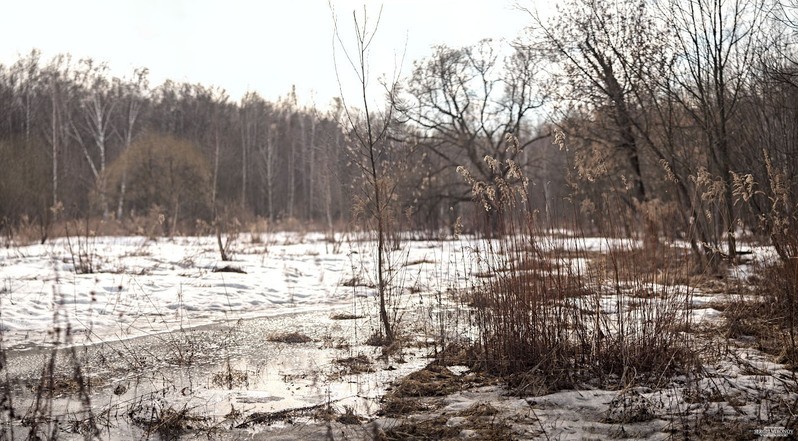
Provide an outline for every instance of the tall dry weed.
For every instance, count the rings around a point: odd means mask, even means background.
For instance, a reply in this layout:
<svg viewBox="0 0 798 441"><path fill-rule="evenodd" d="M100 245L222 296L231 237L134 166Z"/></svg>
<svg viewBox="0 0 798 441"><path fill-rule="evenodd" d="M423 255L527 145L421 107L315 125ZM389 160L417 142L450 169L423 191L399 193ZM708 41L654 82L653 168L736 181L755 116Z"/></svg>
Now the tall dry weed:
<svg viewBox="0 0 798 441"><path fill-rule="evenodd" d="M568 234L549 234L554 226L545 224L528 201L529 184L521 169L509 160L503 163L486 156L485 163L493 172L492 182L477 181L462 167L460 172L471 186L475 202L499 233L489 232L477 241L477 255L482 267L482 281L473 294L472 305L476 310L482 363L487 369L515 378L532 373L544 377L550 388L571 387L579 383L595 381L625 385L639 381L658 381L691 362L688 333L690 325L690 287L676 282L690 280L681 267L655 271L640 262L663 260L657 248L649 249L632 239L598 239L586 237L576 218ZM597 242L602 244L600 253L592 248ZM591 265L592 260L601 260L604 265ZM610 224L619 231L626 227ZM513 139L510 149L519 144Z"/></svg>

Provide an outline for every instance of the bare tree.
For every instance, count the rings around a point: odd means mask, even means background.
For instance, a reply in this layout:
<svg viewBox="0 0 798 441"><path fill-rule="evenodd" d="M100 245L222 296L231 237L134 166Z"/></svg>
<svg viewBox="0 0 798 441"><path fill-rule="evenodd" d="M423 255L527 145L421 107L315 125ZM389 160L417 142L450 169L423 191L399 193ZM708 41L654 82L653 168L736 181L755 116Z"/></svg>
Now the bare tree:
<svg viewBox="0 0 798 441"><path fill-rule="evenodd" d="M256 92L249 92L243 97L239 107L242 152L241 157L241 204L242 208L246 206L247 200L247 190L249 183L249 174L251 155L261 141L261 133L264 122L265 114L265 102Z"/></svg>
<svg viewBox="0 0 798 441"><path fill-rule="evenodd" d="M134 71L133 78L128 81L114 78L114 85L118 99L124 108L118 113L122 121L114 125L114 130L120 140L123 152L128 149L133 141L134 134L138 129L140 116L147 101L149 83L147 77L149 72L145 67ZM127 182L126 175L123 175L120 185L116 214L117 219L122 219L124 212L124 207Z"/></svg>
<svg viewBox="0 0 798 441"><path fill-rule="evenodd" d="M51 158L52 164L51 175L52 209L51 214L55 217L63 205L60 198L59 185L60 181L59 177L60 161L61 152L67 143L68 133L68 110L75 86L70 83L69 78L71 59L67 56L57 56L51 62L46 69L45 75L49 82L50 103L49 122L48 127L44 129L51 148Z"/></svg>
<svg viewBox="0 0 798 441"><path fill-rule="evenodd" d="M429 188L434 197L456 202L471 200L470 188L454 171L461 165L471 169L478 181L493 182L497 178L506 179L509 167L500 171L501 177L482 160L488 154L500 163L521 160L523 149L541 137L531 133L529 115L544 103L538 89L538 58L528 48L518 45L502 64L499 45L490 40L484 40L475 45L462 48L438 46L430 57L417 62L398 108L404 121L409 123L416 130L405 133L414 139L409 142L418 145L430 156L424 160L431 165L423 182L435 184ZM519 148L510 148L510 134L521 140ZM496 229L496 206L487 211Z"/></svg>
<svg viewBox="0 0 798 441"><path fill-rule="evenodd" d="M377 283L379 302L379 316L385 335L385 343L392 344L396 336L385 304L389 295L387 246L388 213L390 206L391 185L384 169L384 158L390 125L393 121L393 103L389 103L380 115L373 113L368 93L369 76L367 71L370 49L381 18L382 9L378 12L376 20L372 25L365 7L360 17L354 10L352 15L355 34L353 50L349 51L341 35L331 3L334 25L334 36L343 53L350 68L357 78L363 111L357 116L348 106L341 91L344 115L348 130L354 142L352 157L355 163L363 173L369 191L367 204L370 208L370 217L376 222L377 238ZM395 94L397 80L385 85L389 99ZM343 88L336 59L336 73L338 77L339 87Z"/></svg>
<svg viewBox="0 0 798 441"><path fill-rule="evenodd" d="M12 84L15 88L15 96L13 101L15 105L22 109L23 119L24 135L26 142L30 142L35 121L37 104L36 99L36 89L40 84L38 77L41 73L39 64L41 55L38 50L32 50L28 55L20 59L11 67L12 77Z"/></svg>
<svg viewBox="0 0 798 441"><path fill-rule="evenodd" d="M309 109L303 116L302 131L303 135L304 153L306 168L303 174L306 180L305 185L306 190L305 201L306 210L305 219L311 219L314 217L316 205L316 196L315 191L316 183L315 179L317 174L316 164L317 158L317 126L320 119L314 109ZM307 125L311 126L308 129Z"/></svg>
<svg viewBox="0 0 798 441"><path fill-rule="evenodd" d="M105 169L108 162L108 139L111 132L110 127L112 113L116 103L108 76L108 67L104 64L96 64L90 59L85 59L80 62L82 68L76 73L79 84L84 87L84 94L79 103L78 115L70 119L71 135L79 144L95 179L102 214L104 219L108 218L109 211L105 183ZM92 151L96 151L96 158Z"/></svg>
<svg viewBox="0 0 798 441"><path fill-rule="evenodd" d="M732 259L736 258L737 251L735 231L736 216L733 195L732 128L730 124L736 112L755 58L757 45L766 11L766 0L689 0L685 1L670 0L664 13L673 29L678 57L674 67L678 87L674 96L702 130L709 154L711 172L720 178L723 185L722 198L723 209L720 221L726 234L727 256Z"/></svg>
<svg viewBox="0 0 798 441"><path fill-rule="evenodd" d="M625 165L621 173L631 190L631 197L626 201L634 211L651 198L642 168L642 148L638 131L640 115L637 99L648 79L644 75L647 65L656 63L661 46L658 45L652 17L647 11L647 2L643 0L627 2L604 2L596 0L567 0L552 19L545 21L534 11L528 11L532 20L536 40L531 44L547 56L554 65L554 93L561 103L573 103L570 109L580 114L580 119L603 119L587 132L568 130L572 134L588 139L600 139L613 149Z"/></svg>
<svg viewBox="0 0 798 441"><path fill-rule="evenodd" d="M266 190L266 212L270 222L274 222L276 214L275 189L276 183L277 151L278 127L276 122L266 120L265 123L266 126L264 139L257 144L258 151L262 165L261 169L262 183Z"/></svg>

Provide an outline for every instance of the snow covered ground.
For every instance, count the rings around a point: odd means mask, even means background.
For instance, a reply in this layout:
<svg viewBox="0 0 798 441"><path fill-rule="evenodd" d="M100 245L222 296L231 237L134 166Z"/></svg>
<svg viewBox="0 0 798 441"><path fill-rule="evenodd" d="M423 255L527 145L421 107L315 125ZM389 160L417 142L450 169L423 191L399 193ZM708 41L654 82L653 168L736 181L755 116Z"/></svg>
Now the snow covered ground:
<svg viewBox="0 0 798 441"><path fill-rule="evenodd" d="M256 238L244 234L233 243L233 261L221 262L215 237L184 237L152 239L133 237L60 238L43 245L11 246L0 250L0 327L6 347L46 345L55 341L77 343L111 341L224 321L296 312L324 311L352 306L354 298L373 296L375 292L373 276L373 244L351 235L341 235L330 241L322 234L276 233ZM470 237L453 241L409 241L391 255L394 278L391 285L424 293L466 288L476 283L472 275L486 270L485 262L474 259L475 241ZM638 242L616 239L547 237L540 240L541 246L577 248L583 252L604 252L612 247L635 247ZM572 272L585 272L586 258L578 257L569 260ZM94 270L86 275L76 271L82 254ZM63 331L56 336L54 329Z"/></svg>
<svg viewBox="0 0 798 441"><path fill-rule="evenodd" d="M373 243L348 234L330 240L321 234L276 233L252 237L244 234L233 241L233 260L221 262L214 237L180 237L169 239L110 237L58 239L44 245L11 246L0 250L0 331L7 356L6 373L21 391L32 389L48 354L39 350L53 345L82 347L81 366L98 379L94 392L95 412L123 413L139 423L108 422L108 439L138 439L151 435L140 428L152 415L170 409L187 409L204 424L223 426L239 435L219 436L264 439L327 439L327 432L310 417L292 423L257 420L263 416L296 409L316 409L325 402L385 430L402 422L390 417L377 417L382 397L396 380L427 365L442 320L453 336L469 332L469 312L445 293L476 287L489 267L479 255L482 244L471 238L440 241L405 241L390 254L394 309L403 315L403 329L409 339L400 353L384 357L380 349L363 344L376 329ZM727 350L706 365L700 379L680 379L660 389L562 391L538 397L514 398L500 384L464 389L437 399L411 421L440 418L448 425L461 426L474 410L487 403L523 439L573 439L619 437L665 439L682 429L677 421L709 402L695 397L703 391L715 395L712 416L742 418L750 424L768 424L767 406L798 399L790 372L753 350ZM560 261L572 273L585 273L589 265L585 252L602 253L614 248L628 249L640 246L638 242L603 238L566 239L557 234L539 241L546 248L579 249L583 254ZM705 293L684 287L659 285L655 279L629 287L661 294L680 290L692 301L694 321L720 321L721 312L711 307L729 298L724 292ZM632 305L621 305L611 293L601 300L601 309L610 316ZM297 332L310 340L296 344L268 340L284 332ZM337 426L352 438L370 438L373 428ZM82 253L91 261L93 272L82 275L75 267ZM76 412L81 403L63 397L62 412ZM768 247L754 249L757 259L772 259ZM735 277L746 278L751 267L737 267ZM454 367L454 376L468 376L466 368ZM479 429L466 425L461 433L474 435ZM19 397L17 404L30 405L29 397ZM70 368L65 361L63 375L69 378Z"/></svg>
<svg viewBox="0 0 798 441"><path fill-rule="evenodd" d="M221 262L215 237L182 237L155 240L139 237L103 237L84 239L78 250L77 240L58 239L44 245L10 247L0 250L0 320L6 347L49 344L55 337L51 330L70 328L70 341L76 343L117 340L217 322L295 312L324 311L353 305L353 297L369 296L374 293L373 282L368 279L373 261L368 244L344 236L330 242L319 234L277 233L261 241L242 236L234 244L232 261ZM403 271L400 283L407 287L433 281L439 276L440 262L451 259L450 253L461 253L468 244L464 241L454 244L419 242L393 255L400 265L415 264L413 271ZM80 252L87 254L95 270L85 275L74 270ZM458 283L452 278L447 284Z"/></svg>

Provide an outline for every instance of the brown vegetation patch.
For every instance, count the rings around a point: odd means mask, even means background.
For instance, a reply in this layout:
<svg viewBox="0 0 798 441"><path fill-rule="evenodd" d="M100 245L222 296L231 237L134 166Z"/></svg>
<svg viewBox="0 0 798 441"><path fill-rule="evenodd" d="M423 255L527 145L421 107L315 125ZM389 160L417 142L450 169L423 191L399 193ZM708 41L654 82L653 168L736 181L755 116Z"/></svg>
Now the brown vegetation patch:
<svg viewBox="0 0 798 441"><path fill-rule="evenodd" d="M190 413L188 407L177 409L171 407L161 410L156 407L151 411L142 411L142 408L136 406L129 414L133 423L146 429L148 433L157 433L161 439L167 440L178 439L187 432L195 430L208 430L208 417L194 415Z"/></svg>
<svg viewBox="0 0 798 441"><path fill-rule="evenodd" d="M533 367L524 371L509 372L499 377L507 386L513 395L520 396L541 396L560 391L588 387L610 387L617 386L617 382L610 385L606 374L584 367L578 366L566 359L551 360L546 368Z"/></svg>
<svg viewBox="0 0 798 441"><path fill-rule="evenodd" d="M268 425L282 421L289 424L293 424L298 417L306 416L307 417L318 417L318 419L327 420L332 413L327 403L323 404L298 408L288 409L272 412L253 412L241 423L234 427L240 429L263 424Z"/></svg>
<svg viewBox="0 0 798 441"><path fill-rule="evenodd" d="M540 258L523 253L519 257L511 258L507 265L496 270L499 272L528 272L538 274L547 274L557 272L564 272L564 265L562 259L558 259L556 256ZM537 253L533 250L528 253Z"/></svg>
<svg viewBox="0 0 798 441"><path fill-rule="evenodd" d="M329 403L310 410L309 416L315 420L319 421L330 422L335 421L341 424L348 425L360 425L365 421L363 417L361 417L354 413L354 409L349 406L344 406L344 411L341 413L339 409L331 404ZM308 411L303 411L304 413L308 413Z"/></svg>
<svg viewBox="0 0 798 441"><path fill-rule="evenodd" d="M351 346L349 342L345 337L341 336L335 336L328 334L321 337L321 348L344 350L348 350Z"/></svg>
<svg viewBox="0 0 798 441"><path fill-rule="evenodd" d="M679 283L685 284L689 281L693 285L692 267L690 250L662 245L654 249L628 248L614 249L609 252L592 252L580 257L588 258L587 273L592 274L603 274L627 281L642 281L668 284Z"/></svg>
<svg viewBox="0 0 798 441"><path fill-rule="evenodd" d="M731 419L721 413L717 414L705 412L701 417L693 420L686 420L681 424L674 425L672 429L673 440L690 440L697 439L709 441L746 440L753 440L763 438L755 434L755 429L762 429L764 424L748 421L736 419Z"/></svg>
<svg viewBox="0 0 798 441"><path fill-rule="evenodd" d="M509 426L503 421L488 421L480 420L471 424L470 425L475 432L475 435L469 439L478 440L492 441L495 440L508 440L515 439L514 435Z"/></svg>
<svg viewBox="0 0 798 441"><path fill-rule="evenodd" d="M364 318L366 316L347 313L337 313L330 316L331 321L332 320L355 320Z"/></svg>
<svg viewBox="0 0 798 441"><path fill-rule="evenodd" d="M722 276L707 274L698 274L682 280L677 279L672 282L679 283L693 287L703 293L708 294L743 295L749 295L754 294L749 283L744 281L739 280Z"/></svg>
<svg viewBox="0 0 798 441"><path fill-rule="evenodd" d="M398 417L415 413L428 411L437 406L441 403L436 403L427 401L423 402L417 398L407 398L399 397L390 393L382 398L380 409L377 413L378 416Z"/></svg>
<svg viewBox="0 0 798 441"><path fill-rule="evenodd" d="M435 364L431 364L423 369L412 373L402 379L392 392L395 396L402 397L423 397L444 396L461 389L461 382L459 377L444 366Z"/></svg>
<svg viewBox="0 0 798 441"><path fill-rule="evenodd" d="M376 332L368 337L364 343L365 345L377 347L388 347L389 343L388 339L380 332ZM398 340L393 343L394 346L398 345Z"/></svg>
<svg viewBox="0 0 798 441"><path fill-rule="evenodd" d="M387 428L377 435L376 439L381 441L408 440L431 440L452 439L457 437L460 433L461 429L457 427L453 427L446 424L448 419L442 415L431 419L407 421L393 427Z"/></svg>
<svg viewBox="0 0 798 441"><path fill-rule="evenodd" d="M334 362L344 368L340 375L351 375L365 373L372 373L374 370L372 363L366 355L360 354L356 356L338 359Z"/></svg>
<svg viewBox="0 0 798 441"><path fill-rule="evenodd" d="M211 382L214 386L221 387L225 387L229 389L245 386L249 384L249 379L248 372L234 369L226 369L221 372L217 372L212 375Z"/></svg>
<svg viewBox="0 0 798 441"><path fill-rule="evenodd" d="M359 277L355 276L343 282L341 286L350 287L362 287L373 288L377 287L374 284L368 283Z"/></svg>
<svg viewBox="0 0 798 441"><path fill-rule="evenodd" d="M218 268L215 268L211 271L216 272L224 272L231 273L248 274L244 270L239 267L230 265L226 265L226 266Z"/></svg>
<svg viewBox="0 0 798 441"><path fill-rule="evenodd" d="M306 335L299 332L291 332L287 333L273 335L268 337L268 341L275 342L294 344L307 343L312 341L312 339Z"/></svg>
<svg viewBox="0 0 798 441"><path fill-rule="evenodd" d="M633 389L624 389L609 403L609 407L604 422L612 424L627 424L650 421L656 417L656 411L652 402Z"/></svg>
<svg viewBox="0 0 798 441"><path fill-rule="evenodd" d="M356 415L351 407L345 407L345 412L338 416L335 420L339 423L346 425L358 425L362 423L363 419Z"/></svg>
<svg viewBox="0 0 798 441"><path fill-rule="evenodd" d="M565 388L576 386L572 376L555 376L553 372L549 372L547 376L540 372L533 370L512 374L506 377L505 380L513 395L522 396L531 396L536 397L548 394L554 390L567 389Z"/></svg>
<svg viewBox="0 0 798 441"><path fill-rule="evenodd" d="M63 396L75 394L84 391L89 391L93 388L101 387L107 384L107 379L96 377L84 376L86 377L59 377L49 378L33 383L28 383L28 388L35 393L47 392L53 396Z"/></svg>
<svg viewBox="0 0 798 441"><path fill-rule="evenodd" d="M428 412L442 405L440 398L472 386L487 383L487 377L472 373L461 376L456 375L444 366L434 362L423 369L412 373L401 379L394 386L382 399L380 415L396 417L421 412Z"/></svg>
<svg viewBox="0 0 798 441"><path fill-rule="evenodd" d="M783 322L787 320L785 316L786 311L776 310L773 304L763 301L735 301L726 303L722 311L726 319L721 328L727 338L736 339L738 344L750 346L764 353L774 356L774 361L794 370L798 367L798 353L791 343L789 337L789 332ZM712 307L719 309L717 305Z"/></svg>
<svg viewBox="0 0 798 441"><path fill-rule="evenodd" d="M438 353L436 358L439 364L446 366L454 366L459 365L472 367L478 362L478 354L473 346L468 346L464 344L453 343L446 346L443 350Z"/></svg>
<svg viewBox="0 0 798 441"><path fill-rule="evenodd" d="M498 411L489 404L482 403L465 410L460 414L466 419L454 424L446 415L439 415L432 418L421 419L417 418L411 418L395 426L386 428L377 435L376 440L434 440L457 439L463 438L488 441L513 439L513 433L505 421L495 419Z"/></svg>
<svg viewBox="0 0 798 441"><path fill-rule="evenodd" d="M531 306L554 305L566 299L583 297L596 294L593 290L586 288L580 278L566 275L548 276L531 272L511 271L487 282L484 289L473 290L466 298L468 305L477 308L486 308L500 310L506 309L511 310L521 307L527 308Z"/></svg>
<svg viewBox="0 0 798 441"><path fill-rule="evenodd" d="M498 410L489 403L482 402L480 403L476 403L464 410L459 413L459 416L477 418L489 416L493 416L498 414Z"/></svg>

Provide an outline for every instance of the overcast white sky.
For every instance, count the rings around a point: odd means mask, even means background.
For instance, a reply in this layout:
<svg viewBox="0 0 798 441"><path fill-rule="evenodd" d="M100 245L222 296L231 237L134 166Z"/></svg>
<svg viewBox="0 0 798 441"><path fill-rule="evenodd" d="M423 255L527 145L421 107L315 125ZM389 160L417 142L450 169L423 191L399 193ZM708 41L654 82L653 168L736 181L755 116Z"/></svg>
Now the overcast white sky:
<svg viewBox="0 0 798 441"><path fill-rule="evenodd" d="M167 79L219 86L227 90L234 101L250 89L271 100L285 96L294 84L301 101L326 107L339 90L333 65L333 22L327 0L68 0L19 0L4 2L0 19L0 63L9 65L35 47L41 50L45 61L59 53L71 53L75 59L86 57L108 62L114 75L128 75L137 67L149 67L151 86L157 86ZM403 73L410 72L412 61L428 55L432 46L443 43L453 46L471 44L483 38L512 39L529 23L528 15L513 8L516 0L385 0L364 2L374 17L382 4L383 13L369 64L374 77L382 73L391 74L405 52ZM349 32L352 28L352 10L362 11L364 0L332 0L341 28ZM551 2L540 0L521 0L527 7L544 6ZM342 76L352 78L351 71L341 70Z"/></svg>

